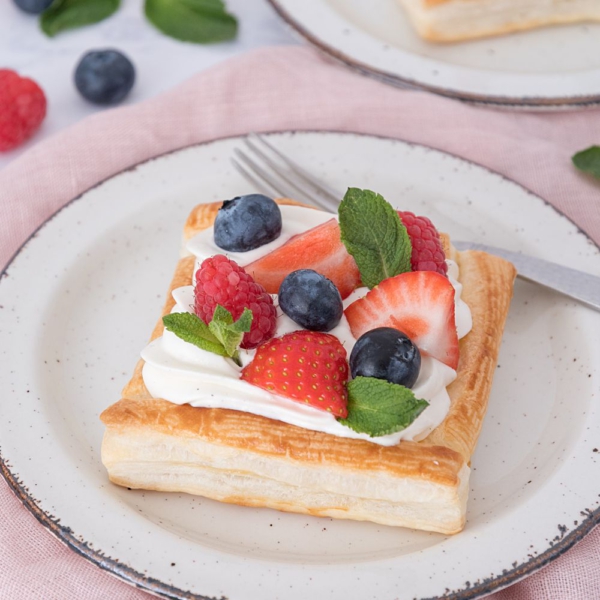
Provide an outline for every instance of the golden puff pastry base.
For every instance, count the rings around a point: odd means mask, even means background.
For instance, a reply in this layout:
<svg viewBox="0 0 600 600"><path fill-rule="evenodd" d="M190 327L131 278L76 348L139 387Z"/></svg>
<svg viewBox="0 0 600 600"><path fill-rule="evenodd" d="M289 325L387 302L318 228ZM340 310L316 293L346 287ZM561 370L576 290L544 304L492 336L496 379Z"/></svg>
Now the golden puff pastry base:
<svg viewBox="0 0 600 600"><path fill-rule="evenodd" d="M544 26L593 21L600 21L600 4L595 0L399 0L417 32L424 39L435 42L455 42L484 37L500 35Z"/></svg>
<svg viewBox="0 0 600 600"><path fill-rule="evenodd" d="M151 397L142 380L143 361L139 361L132 378L123 391L123 398L100 415L106 429L102 447L102 459L112 482L126 487L197 494L223 502L323 516L361 520L452 534L464 528L471 456L481 429L511 296L515 270L509 262L480 252L456 252L442 236L447 254L459 263L464 299L472 310L473 330L460 342L461 352L457 378L448 388L452 406L444 422L423 441L384 447L366 441L335 437L247 413L222 409L194 408ZM212 224L220 203L196 206L183 229L185 240ZM195 258L186 256L179 261L162 315L169 313L174 303L170 292L177 287L191 284ZM163 326L160 319L152 335L152 340L162 334Z"/></svg>

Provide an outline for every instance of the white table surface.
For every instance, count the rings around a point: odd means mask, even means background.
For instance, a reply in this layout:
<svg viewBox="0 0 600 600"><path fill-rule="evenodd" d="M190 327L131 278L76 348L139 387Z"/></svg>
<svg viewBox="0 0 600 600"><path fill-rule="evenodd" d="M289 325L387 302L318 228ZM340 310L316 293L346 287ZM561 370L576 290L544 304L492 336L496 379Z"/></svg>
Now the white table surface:
<svg viewBox="0 0 600 600"><path fill-rule="evenodd" d="M144 18L142 0L122 0L122 6L116 14L101 23L60 34L53 38L46 37L39 28L37 16L28 15L17 8L12 0L0 0L0 68L9 68L34 79L43 89L48 100L48 113L40 130L27 142L11 152L0 153L0 170L37 142L93 113L103 109L87 102L78 93L73 83L73 72L81 56L87 51L93 49L113 48L123 51L136 66L136 84L123 104L139 102L171 88L194 74L228 58L262 46L296 43L296 39L265 0L227 0L227 6L239 19L238 37L235 41L203 46L177 41L162 34Z"/></svg>

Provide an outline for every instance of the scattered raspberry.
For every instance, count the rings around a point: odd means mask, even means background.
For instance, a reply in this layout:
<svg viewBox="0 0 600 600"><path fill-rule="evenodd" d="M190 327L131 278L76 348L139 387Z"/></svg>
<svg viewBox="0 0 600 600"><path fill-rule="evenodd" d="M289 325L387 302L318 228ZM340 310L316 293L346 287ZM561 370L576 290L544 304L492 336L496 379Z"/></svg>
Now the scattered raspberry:
<svg viewBox="0 0 600 600"><path fill-rule="evenodd" d="M447 265L445 261L445 254L437 230L428 218L414 215L411 211L397 211L408 232L412 245L411 266L413 271L434 271L443 275L447 275Z"/></svg>
<svg viewBox="0 0 600 600"><path fill-rule="evenodd" d="M46 99L42 90L32 79L20 77L16 72L6 69L0 69L0 151L5 151L13 149L30 137L38 128L46 115Z"/></svg>
<svg viewBox="0 0 600 600"><path fill-rule="evenodd" d="M253 360L242 372L242 379L252 384L272 392L332 413L336 417L347 418L347 392L345 384L348 378L349 369L346 357L346 350L335 336L324 333L299 330L271 340L259 347Z"/></svg>
<svg viewBox="0 0 600 600"><path fill-rule="evenodd" d="M195 297L195 314L206 323L211 321L217 303L230 311L235 321L239 318L245 308L249 308L253 314L251 330L243 336L241 347L247 349L254 348L273 337L276 327L277 312L271 297L262 286L256 283L252 277L233 261L222 255L217 255L203 261L196 274Z"/></svg>

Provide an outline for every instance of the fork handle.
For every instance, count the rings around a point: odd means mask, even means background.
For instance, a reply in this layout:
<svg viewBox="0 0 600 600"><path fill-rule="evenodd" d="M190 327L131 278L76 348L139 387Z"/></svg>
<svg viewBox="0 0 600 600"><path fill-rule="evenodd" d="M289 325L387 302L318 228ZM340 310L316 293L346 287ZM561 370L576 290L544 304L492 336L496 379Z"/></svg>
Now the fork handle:
<svg viewBox="0 0 600 600"><path fill-rule="evenodd" d="M530 256L486 245L467 242L452 242L458 250L465 250L469 249L480 250L499 256L513 263L517 270L519 277L536 283L582 302L595 309L600 311L600 277Z"/></svg>

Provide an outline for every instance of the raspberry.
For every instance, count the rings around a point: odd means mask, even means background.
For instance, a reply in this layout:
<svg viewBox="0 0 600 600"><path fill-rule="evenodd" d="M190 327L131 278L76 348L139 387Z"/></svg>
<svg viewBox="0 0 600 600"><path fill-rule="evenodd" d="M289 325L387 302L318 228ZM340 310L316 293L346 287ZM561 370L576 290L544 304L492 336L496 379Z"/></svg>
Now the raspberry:
<svg viewBox="0 0 600 600"><path fill-rule="evenodd" d="M413 271L434 271L443 275L447 275L447 265L445 261L445 256L438 232L434 226L428 218L414 215L411 211L397 211L406 228L412 244L411 266Z"/></svg>
<svg viewBox="0 0 600 600"><path fill-rule="evenodd" d="M33 80L20 77L16 72L6 69L0 69L0 151L5 151L13 149L25 141L38 129L46 114L46 99L42 90Z"/></svg>
<svg viewBox="0 0 600 600"><path fill-rule="evenodd" d="M247 349L254 348L273 337L276 327L277 313L271 296L265 291L264 287L259 284L237 264L223 255L217 255L203 261L196 273L195 298L195 314L206 323L210 322L217 304L221 305L231 313L234 319L238 319L245 308L249 308L253 314L251 330L244 335L241 347Z"/></svg>

